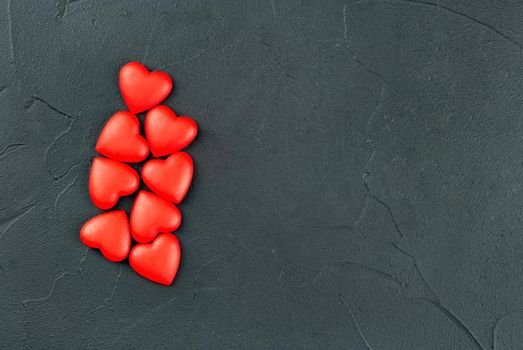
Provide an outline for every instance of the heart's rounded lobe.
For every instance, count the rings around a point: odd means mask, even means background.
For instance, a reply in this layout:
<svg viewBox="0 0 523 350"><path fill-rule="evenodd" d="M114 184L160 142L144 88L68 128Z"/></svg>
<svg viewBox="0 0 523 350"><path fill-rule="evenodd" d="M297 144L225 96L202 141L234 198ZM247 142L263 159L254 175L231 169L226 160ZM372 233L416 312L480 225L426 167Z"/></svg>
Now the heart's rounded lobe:
<svg viewBox="0 0 523 350"><path fill-rule="evenodd" d="M182 218L179 210L175 205L168 201L153 193L145 191L140 191L136 198L131 211L130 222L132 236L138 243L146 243L151 241L161 232L168 232L175 231L180 226Z"/></svg>
<svg viewBox="0 0 523 350"><path fill-rule="evenodd" d="M140 181L139 177L136 171L128 165L117 161L106 158L98 157L94 159L91 169L89 179L89 190L90 196L95 206L103 210L111 209L117 202L120 197L132 194L138 189Z"/></svg>
<svg viewBox="0 0 523 350"><path fill-rule="evenodd" d="M189 154L182 152L178 152L169 156L166 160L158 159L153 159L147 162L142 168L141 175L144 182L151 190L165 199L178 204L183 200L191 184L193 173L193 161Z"/></svg>
<svg viewBox="0 0 523 350"><path fill-rule="evenodd" d="M118 210L109 212L95 216L86 222L80 230L80 239L88 247L99 249L105 258L111 261L116 262L124 260L129 254L131 239L129 224L125 211Z"/></svg>
<svg viewBox="0 0 523 350"><path fill-rule="evenodd" d="M145 131L147 140L152 154L156 157L165 156L176 152L188 146L195 138L198 132L198 128L196 122L190 118L182 116L178 117L171 109L164 105L160 105L147 112L145 120Z"/></svg>
<svg viewBox="0 0 523 350"><path fill-rule="evenodd" d="M141 276L154 282L165 285L169 285L173 282L179 267L181 252L180 245L177 237L172 234L166 233L160 233L153 242L146 244L138 244L133 247L129 256L129 261L132 268Z"/></svg>
<svg viewBox="0 0 523 350"><path fill-rule="evenodd" d="M121 69L119 75L119 83L122 97L130 112L135 113L141 113L161 103L172 91L173 85L171 78L165 72L151 72L139 62L131 62L124 65Z"/></svg>
<svg viewBox="0 0 523 350"><path fill-rule="evenodd" d="M134 114L127 112L118 112L111 117L104 127L96 145L96 151L105 156L114 160L133 163L143 161L149 155L149 149L146 139L140 135L140 126L138 118Z"/></svg>

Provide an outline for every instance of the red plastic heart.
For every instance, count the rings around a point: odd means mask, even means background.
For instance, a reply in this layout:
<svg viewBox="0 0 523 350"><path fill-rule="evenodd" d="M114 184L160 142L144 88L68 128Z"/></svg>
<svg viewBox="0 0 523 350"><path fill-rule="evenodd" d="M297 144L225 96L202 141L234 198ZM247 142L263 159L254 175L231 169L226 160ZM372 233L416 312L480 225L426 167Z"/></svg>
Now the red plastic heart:
<svg viewBox="0 0 523 350"><path fill-rule="evenodd" d="M96 151L105 156L112 159L124 162L141 162L149 155L149 148L146 140L140 134L140 126L138 118L130 112L118 112L111 117L103 129L96 145Z"/></svg>
<svg viewBox="0 0 523 350"><path fill-rule="evenodd" d="M145 111L161 103L169 94L174 86L171 79L165 72L151 72L139 62L131 62L124 65L121 69L119 75L119 83L122 97L130 112L137 114Z"/></svg>
<svg viewBox="0 0 523 350"><path fill-rule="evenodd" d="M141 276L154 282L165 285L170 285L174 279L178 270L181 253L179 242L176 236L168 233L161 233L153 242L146 244L139 244L134 246L129 256L129 261L132 268Z"/></svg>
<svg viewBox="0 0 523 350"><path fill-rule="evenodd" d="M190 186L193 175L193 161L189 154L182 152L178 152L169 156L166 160L154 159L147 162L143 167L141 173L142 178L145 184L154 192L166 199L177 204L181 202L185 196Z"/></svg>
<svg viewBox="0 0 523 350"><path fill-rule="evenodd" d="M130 222L132 236L138 243L146 243L151 241L161 232L168 232L175 231L181 225L181 214L179 210L175 205L153 193L145 191L140 191L136 198L131 211Z"/></svg>
<svg viewBox="0 0 523 350"><path fill-rule="evenodd" d="M173 111L164 105L160 105L150 110L147 114L145 120L145 131L151 152L156 158L174 153L188 146L194 139L198 133L198 129L197 125L193 119L186 117L177 117Z"/></svg>
<svg viewBox="0 0 523 350"><path fill-rule="evenodd" d="M126 212L120 210L105 213L94 217L87 221L80 230L80 239L86 246L99 249L105 258L111 261L116 262L122 261L128 256L130 248L131 240L130 230Z"/></svg>
<svg viewBox="0 0 523 350"><path fill-rule="evenodd" d="M106 158L97 157L94 160L91 168L89 180L89 192L92 200L96 207L105 210L112 208L117 202L120 197L134 193L138 188L140 181L139 177L136 171L128 165L117 161Z"/></svg>

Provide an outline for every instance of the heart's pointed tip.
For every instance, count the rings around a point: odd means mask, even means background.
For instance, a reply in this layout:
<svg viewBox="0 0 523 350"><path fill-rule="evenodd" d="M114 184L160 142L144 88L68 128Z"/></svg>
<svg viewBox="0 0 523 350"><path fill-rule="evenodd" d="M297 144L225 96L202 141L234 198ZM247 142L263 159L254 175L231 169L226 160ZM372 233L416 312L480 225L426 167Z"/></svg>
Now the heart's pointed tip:
<svg viewBox="0 0 523 350"><path fill-rule="evenodd" d="M177 274L179 268L181 253L179 242L175 235L168 233L160 233L150 244L141 244L134 246L129 255L129 262L132 268L137 274L146 279L161 285L170 286L173 282Z"/></svg>

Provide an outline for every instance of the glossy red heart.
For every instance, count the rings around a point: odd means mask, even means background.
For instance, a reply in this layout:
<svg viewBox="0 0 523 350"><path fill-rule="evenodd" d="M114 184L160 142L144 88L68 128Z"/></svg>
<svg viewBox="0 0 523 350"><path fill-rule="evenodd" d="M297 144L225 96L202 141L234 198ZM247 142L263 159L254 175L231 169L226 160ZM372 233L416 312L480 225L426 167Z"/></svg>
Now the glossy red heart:
<svg viewBox="0 0 523 350"><path fill-rule="evenodd" d="M106 158L97 157L94 160L91 168L89 180L89 192L92 200L96 207L104 210L109 209L115 205L120 197L134 193L138 188L140 181L139 177L136 171L128 165L117 161Z"/></svg>
<svg viewBox="0 0 523 350"><path fill-rule="evenodd" d="M177 204L181 202L185 196L190 186L193 175L193 161L189 154L182 152L178 152L169 156L166 160L154 159L147 162L143 167L141 173L142 178L145 184L154 192L166 199Z"/></svg>
<svg viewBox="0 0 523 350"><path fill-rule="evenodd" d="M149 155L149 148L146 140L140 134L140 126L138 118L130 112L118 112L111 117L104 127L96 145L96 151L106 157L124 162L141 162Z"/></svg>
<svg viewBox="0 0 523 350"><path fill-rule="evenodd" d="M119 75L119 83L122 97L130 112L135 113L141 113L159 104L168 96L172 89L173 85L171 78L165 72L151 72L139 62L131 62L124 65L121 69Z"/></svg>
<svg viewBox="0 0 523 350"><path fill-rule="evenodd" d="M125 211L118 210L98 215L87 221L80 230L80 239L86 246L99 249L105 258L111 261L116 262L124 260L129 254L131 239L129 224Z"/></svg>
<svg viewBox="0 0 523 350"><path fill-rule="evenodd" d="M146 243L151 241L156 237L158 233L175 231L181 225L181 214L179 210L175 205L153 193L145 191L140 191L136 198L131 211L130 224L132 236L138 243Z"/></svg>
<svg viewBox="0 0 523 350"><path fill-rule="evenodd" d="M145 120L145 131L151 152L155 157L159 157L174 153L188 146L194 139L198 133L198 129L197 125L193 119L186 117L177 117L173 111L164 105L160 105L147 112Z"/></svg>
<svg viewBox="0 0 523 350"><path fill-rule="evenodd" d="M153 242L146 244L138 244L133 247L129 256L129 261L132 268L141 276L154 282L165 285L170 285L174 279L178 270L181 253L179 242L176 236L168 233L161 233Z"/></svg>

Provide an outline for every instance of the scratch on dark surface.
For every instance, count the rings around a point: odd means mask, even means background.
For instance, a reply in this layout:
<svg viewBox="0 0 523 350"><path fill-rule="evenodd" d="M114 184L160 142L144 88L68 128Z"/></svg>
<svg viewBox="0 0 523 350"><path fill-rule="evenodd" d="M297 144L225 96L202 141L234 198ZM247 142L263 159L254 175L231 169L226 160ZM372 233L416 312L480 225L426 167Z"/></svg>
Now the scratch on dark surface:
<svg viewBox="0 0 523 350"><path fill-rule="evenodd" d="M155 32L156 32L161 17L160 12L160 2L161 1L157 0L156 5L156 14L154 23L151 26L149 33L146 47L142 58L142 62L145 62L146 59L151 47L154 37L153 37Z"/></svg>
<svg viewBox="0 0 523 350"><path fill-rule="evenodd" d="M371 123L379 111L382 107L384 102L385 90L385 83L382 79L382 85L379 102L375 106L374 110L369 117L366 124L367 141L371 146L371 154L364 167L361 179L366 191L365 196L365 201L363 206L358 216L354 222L353 226L357 234L361 237L364 235L359 231L358 227L365 217L367 209L370 204L369 195L367 195L371 192L366 180L370 175L370 171L369 169L372 162L376 153L376 149L370 128L371 128Z"/></svg>
<svg viewBox="0 0 523 350"><path fill-rule="evenodd" d="M523 309L516 309L504 314L496 320L496 321L492 330L492 350L496 350L497 348L496 338L497 332L497 328L499 324L503 319L516 313L521 312L523 311Z"/></svg>
<svg viewBox="0 0 523 350"><path fill-rule="evenodd" d="M63 20L66 16L68 13L69 4L69 0L62 0L65 2L62 6L62 2L60 1L57 3L58 11L56 18L59 22Z"/></svg>
<svg viewBox="0 0 523 350"><path fill-rule="evenodd" d="M275 0L271 0L271 4L274 18L275 17L277 17L277 13L274 1Z"/></svg>
<svg viewBox="0 0 523 350"><path fill-rule="evenodd" d="M54 204L54 212L56 213L59 200L70 187L74 185L80 174L77 174L71 182L65 186L63 190L59 193L55 199Z"/></svg>
<svg viewBox="0 0 523 350"><path fill-rule="evenodd" d="M87 257L87 255L90 249L89 247L86 247L85 251L83 252L85 253L82 253L79 263L81 266L84 263Z"/></svg>
<svg viewBox="0 0 523 350"><path fill-rule="evenodd" d="M368 196L373 199L384 207L385 207L389 214L394 225L395 229L401 238L404 238L404 235L399 226L390 206L388 205L383 201L374 195L369 193Z"/></svg>
<svg viewBox="0 0 523 350"><path fill-rule="evenodd" d="M294 229L301 229L305 228L316 229L320 229L335 230L339 229L346 230L351 230L355 228L351 225L341 224L338 225L334 224L332 225L301 225L291 228Z"/></svg>
<svg viewBox="0 0 523 350"><path fill-rule="evenodd" d="M521 50L523 50L523 46L517 41L499 30L493 26L487 23L477 19L462 12L457 11L451 8L439 4L434 4L434 3L416 0L399 0L405 2L427 6L441 9L459 16L478 24L495 33L507 40L513 44Z"/></svg>
<svg viewBox="0 0 523 350"><path fill-rule="evenodd" d="M366 346L369 350L373 350L373 349L369 343L361 329L359 324L356 318L355 317L353 312L350 306L349 306L341 292L338 289L338 295L340 299L347 309L352 319L360 337L365 344Z"/></svg>
<svg viewBox="0 0 523 350"><path fill-rule="evenodd" d="M379 79L384 85L385 81L381 74L371 68L358 58L357 56L352 49L351 46L349 39L348 33L347 20L347 16L346 9L347 11L347 7L346 4L343 8L343 14L344 34L345 44L349 51L351 57L350 58L360 66L364 70L378 79Z"/></svg>
<svg viewBox="0 0 523 350"><path fill-rule="evenodd" d="M329 267L329 265L325 265L311 280L312 286L314 287L316 283L316 281ZM284 272L282 268L280 271L280 274L279 281L281 281L281 278Z"/></svg>
<svg viewBox="0 0 523 350"><path fill-rule="evenodd" d="M374 119L383 106L383 105L385 98L385 91L386 85L384 81L382 81L382 85L380 95L380 99L373 112L369 117L367 121L366 128L367 136L369 141L372 141L371 132L371 124ZM374 153L373 153L366 164L365 169L367 170L374 156Z"/></svg>
<svg viewBox="0 0 523 350"><path fill-rule="evenodd" d="M2 239L7 231L9 230L11 226L15 223L21 218L32 210L36 205L37 204L31 204L27 206L26 206L15 211L10 215L0 221L0 226L4 226L5 224L5 228L0 231L0 239Z"/></svg>
<svg viewBox="0 0 523 350"><path fill-rule="evenodd" d="M1 152L0 150L0 157L1 157L26 146L27 145L19 143L17 144L10 144L5 147ZM9 152L10 151L12 152Z"/></svg>
<svg viewBox="0 0 523 350"><path fill-rule="evenodd" d="M76 119L69 114L68 114L53 106L43 99L39 97L33 95L32 98L34 101L38 101L42 103L54 111L70 120L74 120Z"/></svg>
<svg viewBox="0 0 523 350"><path fill-rule="evenodd" d="M53 281L51 288L49 292L45 297L39 298L32 298L23 300L22 302L24 305L28 303L39 302L47 300L51 297L55 290L57 282L63 278L67 275L71 275L71 273L66 271L64 271L56 277Z"/></svg>
<svg viewBox="0 0 523 350"><path fill-rule="evenodd" d="M56 181L60 180L68 175L74 168L78 168L80 166L77 164L73 164L71 167L62 174L58 175L55 175L50 172L48 168L48 172L53 176L53 180Z"/></svg>
<svg viewBox="0 0 523 350"><path fill-rule="evenodd" d="M384 81L384 79L380 73L372 69L365 64L353 53L352 49L348 48L351 53L351 59L357 63L359 65L366 71L369 73L382 81Z"/></svg>
<svg viewBox="0 0 523 350"><path fill-rule="evenodd" d="M14 63L15 61L14 45L13 30L12 12L11 5L11 0L7 0L7 19L9 40L10 54L10 59L11 63Z"/></svg>
<svg viewBox="0 0 523 350"><path fill-rule="evenodd" d="M4 84L0 86L0 94L2 94L5 90L6 92L9 86L8 84Z"/></svg>
<svg viewBox="0 0 523 350"><path fill-rule="evenodd" d="M369 273L374 274L381 278L385 279L400 285L400 286L405 287L407 286L407 283L402 281L399 279L385 272L360 263L349 261L345 261L345 264L350 266L354 266L358 268L362 269L368 272Z"/></svg>
<svg viewBox="0 0 523 350"><path fill-rule="evenodd" d="M523 46L517 41L511 37L501 31L492 25L471 16L465 13L458 11L446 6L436 3L418 0L375 0L376 1L386 2L414 4L422 6L430 7L442 10L448 12L472 22L477 24L500 36L514 45L520 50L523 51ZM352 5L371 1L373 0L360 0L352 3Z"/></svg>
<svg viewBox="0 0 523 350"><path fill-rule="evenodd" d="M193 285L196 285L197 282L201 272L203 271L203 269L215 263L226 256L222 255L215 258L214 258L200 267L197 272L193 280ZM197 291L198 293L198 288L194 287L193 288L193 299L196 299Z"/></svg>
<svg viewBox="0 0 523 350"><path fill-rule="evenodd" d="M364 239L365 238L358 228L361 223L365 217L366 215L367 210L370 203L369 196L365 195L365 201L363 206L358 216L354 222L353 226L355 231L360 237Z"/></svg>
<svg viewBox="0 0 523 350"><path fill-rule="evenodd" d="M200 267L196 274L194 279L193 280L193 284L196 284L197 281L201 272L203 271L203 269L211 265L216 262L225 257L226 256L222 255L215 258L214 258Z"/></svg>
<svg viewBox="0 0 523 350"><path fill-rule="evenodd" d="M223 46L222 47L210 46L203 49L197 53L181 61L180 66L178 66L182 68L186 66L186 64L191 62L196 59L200 57L204 54L212 50L225 50L241 42L241 40L234 40Z"/></svg>
<svg viewBox="0 0 523 350"><path fill-rule="evenodd" d="M348 39L348 32L346 18L346 11L347 5L344 5L343 10L343 14L344 32L344 38L346 42Z"/></svg>
<svg viewBox="0 0 523 350"><path fill-rule="evenodd" d="M205 53L215 47L210 46L203 49L197 53L190 57L184 60L182 63L184 66L187 62L188 63L201 56Z"/></svg>
<svg viewBox="0 0 523 350"><path fill-rule="evenodd" d="M100 305L94 309L89 312L90 313L96 312L97 311L104 307L111 307L111 305L110 304L113 299L119 280L122 274L122 268L121 265L118 273L114 281L114 283L112 291L109 297L104 299L104 303Z"/></svg>
<svg viewBox="0 0 523 350"><path fill-rule="evenodd" d="M417 260L414 256L403 249L396 244L394 243L391 245L400 252L405 255L411 259L414 267L423 283L430 292L436 301L440 302L440 298L439 297L435 292L427 281L418 265Z"/></svg>
<svg viewBox="0 0 523 350"><path fill-rule="evenodd" d="M469 337L469 338L478 348L482 350L486 350L481 344L477 338L473 333L460 319L441 304L440 302L425 298L417 298L427 302L435 306L439 310L450 320Z"/></svg>
<svg viewBox="0 0 523 350"><path fill-rule="evenodd" d="M33 95L32 97L33 101L37 101L45 105L52 110L69 120L69 126L57 135L46 149L44 158L47 163L50 150L51 150L59 139L71 131L75 120L75 118L69 114L64 112L48 103L48 102L41 98ZM47 165L47 169L48 173L52 176L55 181L65 176L75 165L73 165L66 173L58 175L54 174Z"/></svg>

